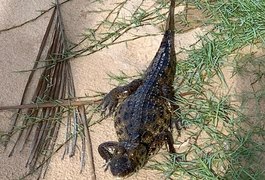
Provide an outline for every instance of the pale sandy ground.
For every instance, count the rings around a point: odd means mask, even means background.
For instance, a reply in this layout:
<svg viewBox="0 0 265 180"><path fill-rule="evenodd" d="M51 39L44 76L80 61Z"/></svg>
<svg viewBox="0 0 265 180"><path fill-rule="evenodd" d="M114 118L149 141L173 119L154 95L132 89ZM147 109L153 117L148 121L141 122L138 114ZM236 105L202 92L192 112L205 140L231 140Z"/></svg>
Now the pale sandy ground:
<svg viewBox="0 0 265 180"><path fill-rule="evenodd" d="M133 74L139 70L144 70L153 57L159 45L162 36L159 37L151 37L145 38L125 44L117 45L94 54L90 56L76 59L72 62L72 66L75 84L77 92L77 96L83 96L93 90L97 90L106 92L113 87L109 84L107 73L111 72L115 73L121 70L129 74ZM5 32L0 33L0 106L7 105L15 105L19 104L26 81L28 77L28 73L16 73L13 71L31 69L36 56L46 27L50 17L51 13L47 13L36 21L27 24L21 27ZM97 8L87 0L74 0L62 6L62 10L65 27L67 35L71 41L76 42L86 27L90 27L103 17L91 16L87 10L92 10ZM2 29L19 24L38 15L37 10L48 9L53 1L49 0L29 0L25 1L9 0L0 0L0 29ZM62 150L52 160L46 179L53 180L59 180L90 179L88 166L82 174L79 173L80 167L78 156L61 161ZM116 140L112 120L108 119L99 125L95 126L91 133L96 166L97 179L115 179L108 172L104 172L102 166L104 162L99 156L97 152L97 148L100 143L111 140ZM0 179L18 179L25 171L25 161L27 157L27 150L21 153L17 153L12 157L8 158L7 153L1 145L0 150ZM176 37L176 48L186 47L196 41L196 34L203 31L198 28ZM158 179L162 179L162 175L154 171L143 170L129 179L148 179L153 180ZM10 114L10 112L5 111L0 113L0 130L3 131L7 130ZM147 33L160 32L155 28L149 28ZM234 85L235 81L230 82Z"/></svg>

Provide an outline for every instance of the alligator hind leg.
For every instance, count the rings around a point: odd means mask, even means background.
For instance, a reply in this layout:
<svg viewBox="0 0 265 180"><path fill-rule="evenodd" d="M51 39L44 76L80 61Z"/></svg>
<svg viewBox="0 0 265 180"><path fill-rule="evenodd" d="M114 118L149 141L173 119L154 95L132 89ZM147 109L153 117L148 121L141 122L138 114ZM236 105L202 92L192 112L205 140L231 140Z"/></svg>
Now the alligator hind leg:
<svg viewBox="0 0 265 180"><path fill-rule="evenodd" d="M104 97L102 102L101 104L102 110L102 114L111 115L115 110L120 99L123 99L127 97L136 91L138 87L142 84L142 79L138 79L134 80L130 83L124 86L119 86L113 89ZM108 113L105 112L108 111Z"/></svg>
<svg viewBox="0 0 265 180"><path fill-rule="evenodd" d="M157 146L160 146L161 147L165 142L168 148L168 151L171 153L176 153L174 146L174 142L173 137L171 132L167 130L167 131L161 133L156 136L153 141L150 145L150 152L155 154L156 153L155 151L157 150Z"/></svg>
<svg viewBox="0 0 265 180"><path fill-rule="evenodd" d="M166 131L165 133L165 137L167 142L169 152L172 153L176 153L175 149L173 143L174 145L174 140L171 132L170 131Z"/></svg>
<svg viewBox="0 0 265 180"><path fill-rule="evenodd" d="M183 127L183 122L180 116L181 116L181 112L179 106L175 104L171 103L171 104L173 111L173 115L171 119L171 127L170 125L171 131L172 131L175 125L175 127L178 133L178 136L181 136L181 129L183 128L185 129L184 125Z"/></svg>
<svg viewBox="0 0 265 180"><path fill-rule="evenodd" d="M181 130L183 126L182 119L180 118L181 112L179 107L174 101L174 88L172 86L164 85L162 88L162 92L164 97L165 97L170 100L169 101L171 108L172 113L172 117L170 121L170 128L172 132L174 128L174 125L177 131L179 136L181 135Z"/></svg>

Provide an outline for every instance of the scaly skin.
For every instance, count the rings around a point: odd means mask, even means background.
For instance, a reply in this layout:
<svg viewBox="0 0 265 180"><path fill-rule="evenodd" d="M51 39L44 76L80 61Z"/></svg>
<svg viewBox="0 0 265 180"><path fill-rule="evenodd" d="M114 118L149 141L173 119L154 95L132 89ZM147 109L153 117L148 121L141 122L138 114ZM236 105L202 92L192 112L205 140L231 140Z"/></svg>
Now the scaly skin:
<svg viewBox="0 0 265 180"><path fill-rule="evenodd" d="M173 100L174 96L173 82L176 69L176 61L174 43L174 13L175 1L171 0L171 4L165 33L162 41L157 53L148 68L143 79L138 79L125 86L120 86L115 88L106 95L103 100L102 107L104 113L107 109L111 115L115 111L115 115L114 124L118 138L118 142L106 142L101 144L98 149L99 153L107 162L107 169L109 165L111 171L114 176L125 177L131 175L145 165L152 155L156 154L165 143L167 144L171 153L175 153L175 150L173 146L173 138L171 133L172 113L178 107L169 103L169 100ZM123 99L116 110L116 108L121 98Z"/></svg>

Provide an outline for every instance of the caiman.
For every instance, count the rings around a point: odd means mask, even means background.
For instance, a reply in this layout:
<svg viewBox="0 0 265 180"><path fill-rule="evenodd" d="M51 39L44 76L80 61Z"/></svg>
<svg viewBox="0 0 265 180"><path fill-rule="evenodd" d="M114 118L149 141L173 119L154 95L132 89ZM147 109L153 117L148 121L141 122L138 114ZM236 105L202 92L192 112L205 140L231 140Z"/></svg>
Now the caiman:
<svg viewBox="0 0 265 180"><path fill-rule="evenodd" d="M103 99L102 106L102 112L111 114L115 112L114 124L118 138L118 142L111 141L100 144L98 148L98 151L101 157L105 159L107 168L110 167L111 172L114 176L123 177L127 177L136 172L145 165L152 155L156 154L164 144L168 145L169 153L176 153L173 145L172 126L176 125L179 131L179 120L175 121L172 119L174 111L178 111L178 106L170 102L174 99L174 92L173 83L176 70L176 57L174 45L174 18L175 0L171 0L170 8L165 31L163 38L157 53L151 63L148 67L142 79L137 79L124 86L119 86L110 91Z"/></svg>

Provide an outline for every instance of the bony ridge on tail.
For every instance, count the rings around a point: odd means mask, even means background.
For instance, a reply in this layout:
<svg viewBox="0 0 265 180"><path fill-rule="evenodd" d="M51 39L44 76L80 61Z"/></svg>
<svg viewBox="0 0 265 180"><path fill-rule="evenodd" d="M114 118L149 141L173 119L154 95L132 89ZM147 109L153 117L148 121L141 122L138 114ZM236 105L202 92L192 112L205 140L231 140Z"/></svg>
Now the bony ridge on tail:
<svg viewBox="0 0 265 180"><path fill-rule="evenodd" d="M102 158L106 160L106 169L109 167L113 176L124 177L129 176L136 172L146 164L152 155L156 154L163 145L167 144L170 153L176 153L173 144L174 143L171 131L172 129L172 125L176 125L179 130L178 121L173 121L172 116L173 112L177 110L178 106L169 102L169 100L174 100L174 93L173 84L176 68L176 60L174 44L174 16L175 0L171 0L170 8L166 26L166 30L159 48L154 58L148 67L143 78L141 79L137 79L124 86L119 86L110 91L104 98L102 104L102 111L104 112L108 111L110 115L115 111L114 125L118 138L118 142L111 141L100 144L98 148L98 151Z"/></svg>

